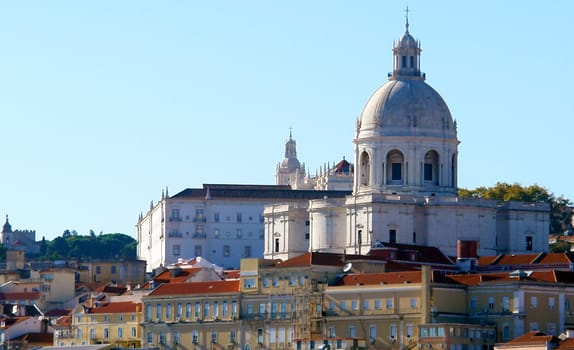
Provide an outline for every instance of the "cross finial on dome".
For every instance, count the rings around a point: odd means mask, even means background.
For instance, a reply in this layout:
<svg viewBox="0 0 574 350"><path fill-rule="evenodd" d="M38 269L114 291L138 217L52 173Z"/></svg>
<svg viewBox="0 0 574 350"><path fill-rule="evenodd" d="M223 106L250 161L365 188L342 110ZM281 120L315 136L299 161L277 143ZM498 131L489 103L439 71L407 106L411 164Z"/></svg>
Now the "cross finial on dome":
<svg viewBox="0 0 574 350"><path fill-rule="evenodd" d="M412 11L411 9L410 11L407 4L405 11L406 15L405 18L406 16L406 21L405 26L407 34L408 32L409 24L408 20L408 16L409 12L413 12Z"/></svg>

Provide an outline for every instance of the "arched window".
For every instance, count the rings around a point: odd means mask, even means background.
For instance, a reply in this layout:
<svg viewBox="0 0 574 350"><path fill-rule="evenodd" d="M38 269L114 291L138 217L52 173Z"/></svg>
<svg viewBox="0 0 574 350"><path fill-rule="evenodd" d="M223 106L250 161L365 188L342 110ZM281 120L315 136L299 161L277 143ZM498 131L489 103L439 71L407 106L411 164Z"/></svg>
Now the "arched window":
<svg viewBox="0 0 574 350"><path fill-rule="evenodd" d="M361 168L360 175L360 184L365 186L369 185L370 169L370 159L369 154L365 151L361 154L361 158L360 164Z"/></svg>
<svg viewBox="0 0 574 350"><path fill-rule="evenodd" d="M439 157L437 151L430 151L425 154L423 169L423 180L425 184L438 185L438 168L439 170L438 163Z"/></svg>
<svg viewBox="0 0 574 350"><path fill-rule="evenodd" d="M404 179L404 157L402 153L398 150L394 150L389 152L387 156L387 184L394 185L398 185L403 184Z"/></svg>

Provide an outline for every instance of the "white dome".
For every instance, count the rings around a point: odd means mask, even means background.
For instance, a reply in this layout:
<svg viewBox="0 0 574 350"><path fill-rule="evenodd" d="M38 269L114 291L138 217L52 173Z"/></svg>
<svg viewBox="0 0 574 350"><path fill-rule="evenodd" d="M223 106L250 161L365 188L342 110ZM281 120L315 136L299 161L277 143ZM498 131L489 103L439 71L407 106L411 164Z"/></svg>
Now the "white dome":
<svg viewBox="0 0 574 350"><path fill-rule="evenodd" d="M456 128L447 105L438 93L421 79L400 79L398 80L390 80L375 91L366 104L361 114L358 138L380 136L420 136L456 139Z"/></svg>

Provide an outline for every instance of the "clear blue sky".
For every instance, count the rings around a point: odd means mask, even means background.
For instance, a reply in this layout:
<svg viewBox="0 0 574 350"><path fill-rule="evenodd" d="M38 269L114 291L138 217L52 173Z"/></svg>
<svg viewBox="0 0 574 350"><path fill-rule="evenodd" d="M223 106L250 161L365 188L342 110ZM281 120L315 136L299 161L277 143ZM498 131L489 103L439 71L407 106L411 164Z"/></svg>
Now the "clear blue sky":
<svg viewBox="0 0 574 350"><path fill-rule="evenodd" d="M385 82L392 65L392 42L403 34L406 1L113 1L13 1L0 3L0 117L2 168L0 172L0 214L8 214L14 229L36 229L38 238L52 239L68 228L87 235L88 230L134 234L138 215L159 199L162 189L168 186L170 194L206 183L274 184L275 165L282 160L290 126L297 143L298 156L312 173L324 163L353 158L353 139L356 119L373 90ZM443 96L459 126L459 186L469 188L492 185L500 181L542 185L554 193L574 200L573 165L574 95L572 90L574 49L572 42L573 1L409 1L410 32L423 43L421 66L429 83Z"/></svg>

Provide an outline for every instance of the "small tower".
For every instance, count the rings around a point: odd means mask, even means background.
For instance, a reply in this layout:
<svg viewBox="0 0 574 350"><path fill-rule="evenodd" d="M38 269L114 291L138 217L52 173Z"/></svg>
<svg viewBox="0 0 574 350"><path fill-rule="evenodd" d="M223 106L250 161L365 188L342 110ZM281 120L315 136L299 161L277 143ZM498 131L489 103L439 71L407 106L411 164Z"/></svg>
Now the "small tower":
<svg viewBox="0 0 574 350"><path fill-rule="evenodd" d="M393 52L393 72L389 76L389 80L406 79L418 79L425 80L424 74L421 73L420 68L420 59L421 53L420 42L414 39L409 33L408 8L407 9L407 15L405 25L405 32L399 40L394 43Z"/></svg>
<svg viewBox="0 0 574 350"><path fill-rule="evenodd" d="M285 157L283 161L277 165L276 174L276 185L290 185L294 188L296 188L298 183L304 178L305 174L304 175L305 170L301 166L300 162L297 158L296 146L296 142L297 141L293 140L291 131L285 145Z"/></svg>

